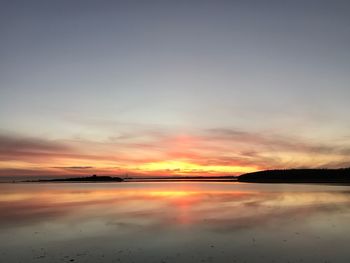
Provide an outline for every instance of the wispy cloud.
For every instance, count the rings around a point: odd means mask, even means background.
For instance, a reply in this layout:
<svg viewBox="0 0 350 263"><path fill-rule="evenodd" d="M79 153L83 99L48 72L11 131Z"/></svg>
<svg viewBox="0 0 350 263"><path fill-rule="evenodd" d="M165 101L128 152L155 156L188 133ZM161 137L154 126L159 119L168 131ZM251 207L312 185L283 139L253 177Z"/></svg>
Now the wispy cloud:
<svg viewBox="0 0 350 263"><path fill-rule="evenodd" d="M59 153L65 152L70 150L69 146L57 141L51 140L47 140L35 138L24 137L8 135L0 134L0 155L2 156L14 154L29 153L27 154L43 153L41 154L54 152Z"/></svg>
<svg viewBox="0 0 350 263"><path fill-rule="evenodd" d="M67 167L55 166L57 167L53 167L51 168L60 169L75 170L83 170L95 168L92 166L65 166Z"/></svg>
<svg viewBox="0 0 350 263"><path fill-rule="evenodd" d="M282 135L269 132L251 132L238 129L205 129L196 131L182 132L159 128L155 129L141 127L128 133L124 131L122 136L110 136L96 140L89 138L54 140L31 138L1 134L0 139L0 165L1 173L16 174L23 172L31 174L38 170L48 173L83 173L87 172L106 173L148 173L161 174L178 173L199 174L208 173L212 174L229 173L231 166L233 172L248 167L253 170L297 167L343 167L350 163L350 145L348 141L334 143L330 142L311 140L301 137Z"/></svg>

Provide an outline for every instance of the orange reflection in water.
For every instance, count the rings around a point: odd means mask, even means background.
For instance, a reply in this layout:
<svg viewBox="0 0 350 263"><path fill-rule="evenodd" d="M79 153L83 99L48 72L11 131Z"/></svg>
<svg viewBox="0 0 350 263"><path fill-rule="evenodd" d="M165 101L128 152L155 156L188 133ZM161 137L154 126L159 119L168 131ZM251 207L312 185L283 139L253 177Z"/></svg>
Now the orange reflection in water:
<svg viewBox="0 0 350 263"><path fill-rule="evenodd" d="M193 188L189 185L181 185L181 189L170 189L165 185L156 185L145 189L137 187L113 187L102 185L91 185L77 184L31 184L29 185L21 185L18 191L4 190L0 196L0 214L7 214L0 219L1 222L23 222L27 219L42 221L54 217L74 217L92 218L103 215L112 220L117 219L128 219L147 222L149 221L161 223L164 222L171 222L175 224L190 224L196 222L201 212L206 211L210 213L209 207L215 202L219 201L218 197L226 198L238 201L242 195L247 196L248 193L227 191L216 189L206 192ZM144 217L137 217L142 214Z"/></svg>
<svg viewBox="0 0 350 263"><path fill-rule="evenodd" d="M137 183L85 184L81 183L43 184L0 184L0 239L5 257L15 260L4 260L8 262L36 262L47 254L49 262L63 262L69 254L72 258L79 256L79 262L114 262L118 259L123 262L162 262L158 259L173 257L174 262L201 262L227 262L227 258L236 258L248 262L261 262L261 255L265 255L267 262L282 262L290 250L295 257L289 262L300 262L299 255L310 255L310 251L321 251L321 254L314 254L312 260L302 262L321 262L330 257L327 251L332 247L334 262L345 262L338 259L348 258L346 246L349 242L350 194L348 187L333 186L267 185L228 183L184 183ZM101 261L101 255L105 256L105 261Z"/></svg>
<svg viewBox="0 0 350 263"><path fill-rule="evenodd" d="M103 220L109 224L146 228L149 227L188 226L204 227L212 229L235 229L251 227L257 224L266 224L277 218L306 217L318 213L329 212L340 207L333 204L339 204L343 207L350 208L350 201L348 192L307 192L255 191L238 184L217 183L201 184L171 183L149 184L133 183L121 184L15 184L1 190L0 199L0 226L22 224L37 222L52 222L63 220L80 223L96 220Z"/></svg>

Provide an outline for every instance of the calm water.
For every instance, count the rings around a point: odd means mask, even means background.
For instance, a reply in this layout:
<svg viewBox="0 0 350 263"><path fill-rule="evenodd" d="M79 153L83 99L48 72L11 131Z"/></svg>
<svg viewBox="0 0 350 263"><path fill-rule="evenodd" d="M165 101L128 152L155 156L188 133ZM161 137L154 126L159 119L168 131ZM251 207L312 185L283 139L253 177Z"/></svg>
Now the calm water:
<svg viewBox="0 0 350 263"><path fill-rule="evenodd" d="M0 262L143 262L312 262L350 262L350 186L244 184L234 183L184 183L110 183L88 184L77 183L17 184L0 184Z"/></svg>

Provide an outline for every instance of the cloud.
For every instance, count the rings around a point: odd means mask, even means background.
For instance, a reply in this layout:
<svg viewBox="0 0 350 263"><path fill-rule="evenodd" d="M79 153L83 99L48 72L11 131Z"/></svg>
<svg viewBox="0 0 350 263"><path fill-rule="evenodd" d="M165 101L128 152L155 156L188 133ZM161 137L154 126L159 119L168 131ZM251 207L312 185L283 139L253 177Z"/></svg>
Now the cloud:
<svg viewBox="0 0 350 263"><path fill-rule="evenodd" d="M4 168L0 168L0 176L4 177L19 176L46 176L58 174L56 172L51 169L43 168L14 168L6 167Z"/></svg>
<svg viewBox="0 0 350 263"><path fill-rule="evenodd" d="M270 150L272 149L278 151L288 151L301 152L325 154L335 153L343 155L347 155L350 154L350 145L345 146L342 144L331 144L323 142L311 142L304 138L300 137L296 137L265 132L261 132L257 133L244 131L236 129L210 129L206 131L207 139L218 142L235 143L249 145L256 148L261 147ZM255 154L259 152L250 148L245 155L253 153Z"/></svg>
<svg viewBox="0 0 350 263"><path fill-rule="evenodd" d="M47 140L35 138L6 135L0 134L0 150L3 151L24 151L28 150L35 151L63 151L68 149L69 147L58 142L53 140Z"/></svg>
<svg viewBox="0 0 350 263"><path fill-rule="evenodd" d="M301 137L265 132L254 132L231 128L206 129L188 132L165 129L156 129L140 127L140 129L132 129L129 134L125 129L122 136L107 136L103 138L86 138L58 140L53 140L0 134L0 174L9 173L6 175L19 174L22 170L26 174L35 174L35 170L41 172L37 174L82 174L87 171L102 174L124 173L151 174L174 174L184 172L190 174L221 174L214 167L232 167L232 171L237 171L237 167L245 167L256 170L280 168L319 167L346 167L350 162L350 146L346 143L311 140ZM193 164L193 169L178 166L164 167L172 161L184 164ZM154 167L159 167L159 170L143 171L141 167L152 162ZM227 174L231 169L221 169Z"/></svg>
<svg viewBox="0 0 350 263"><path fill-rule="evenodd" d="M70 166L64 167L56 166L58 167L53 167L51 168L61 169L76 170L81 170L92 169L95 167L91 166Z"/></svg>
<svg viewBox="0 0 350 263"><path fill-rule="evenodd" d="M20 158L27 157L44 156L50 154L60 154L67 153L72 151L71 147L61 142L50 140L40 139L36 138L24 137L8 135L0 134L0 160L17 160Z"/></svg>

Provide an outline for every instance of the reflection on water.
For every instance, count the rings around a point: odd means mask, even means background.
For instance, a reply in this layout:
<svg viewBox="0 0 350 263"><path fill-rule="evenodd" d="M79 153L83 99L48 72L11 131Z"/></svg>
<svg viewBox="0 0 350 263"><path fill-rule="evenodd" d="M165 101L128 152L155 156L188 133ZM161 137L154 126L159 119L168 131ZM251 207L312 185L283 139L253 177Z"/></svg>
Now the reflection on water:
<svg viewBox="0 0 350 263"><path fill-rule="evenodd" d="M135 183L83 184L79 183L43 184L0 184L0 262L7 262L349 262L350 256L348 245L350 238L350 186L241 184L235 183L185 183Z"/></svg>

